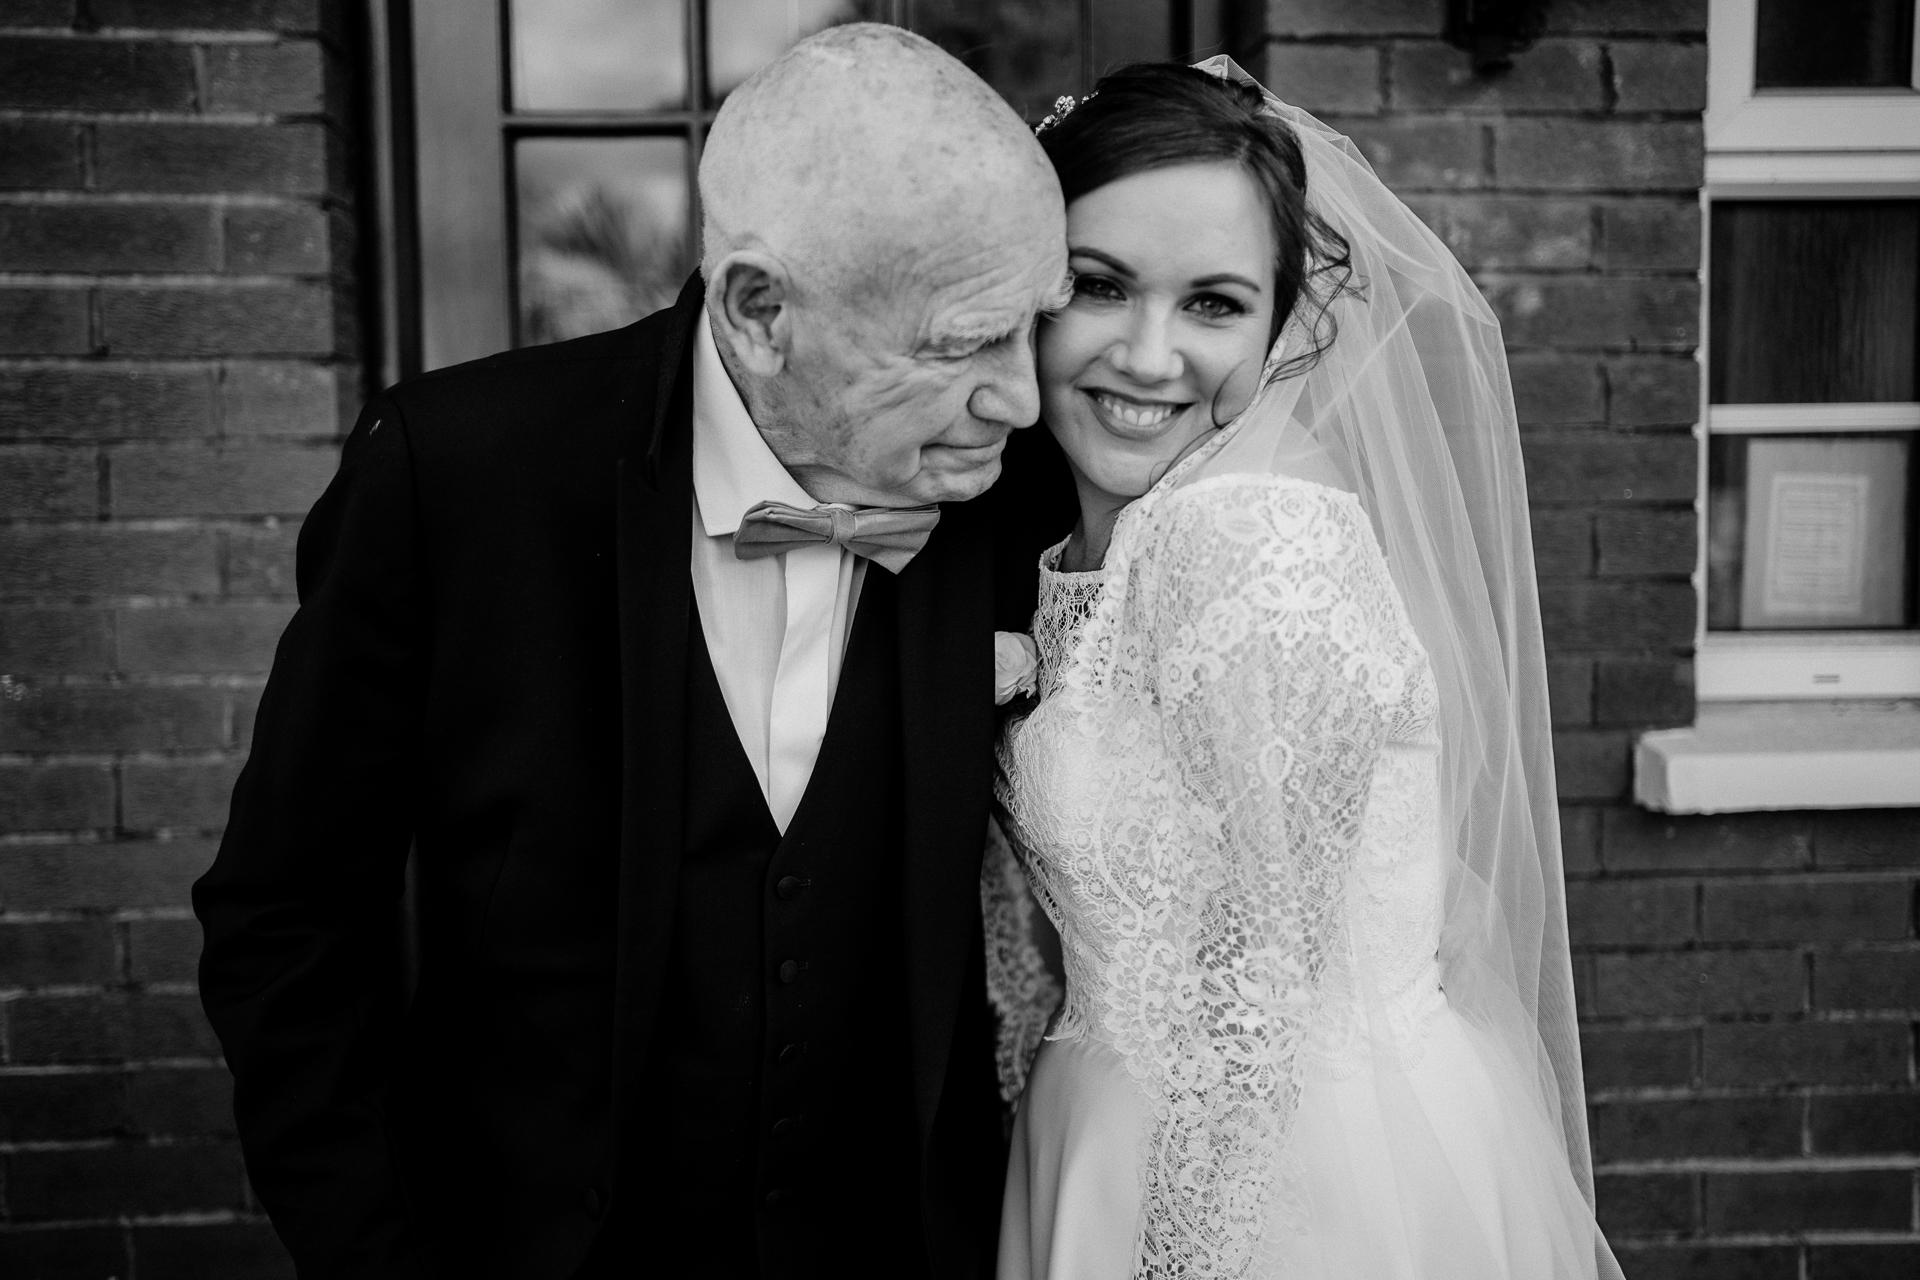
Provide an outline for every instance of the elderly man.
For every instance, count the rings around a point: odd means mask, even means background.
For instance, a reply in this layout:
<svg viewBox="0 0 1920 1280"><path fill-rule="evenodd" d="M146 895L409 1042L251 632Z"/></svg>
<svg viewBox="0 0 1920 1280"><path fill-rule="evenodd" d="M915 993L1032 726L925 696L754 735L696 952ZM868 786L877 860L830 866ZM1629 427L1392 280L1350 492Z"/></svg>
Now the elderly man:
<svg viewBox="0 0 1920 1280"><path fill-rule="evenodd" d="M1030 328L1065 280L1062 201L1049 165L1021 122L989 89L929 43L892 28L851 25L804 42L731 95L703 158L704 265L675 306L622 331L492 358L411 381L370 402L300 540L300 608L278 652L224 844L194 898L206 931L203 994L237 1080L236 1108L253 1184L304 1276L988 1276L1004 1161L981 973L977 880L989 792L996 511L984 500L1009 435L1038 416ZM418 983L405 1007L397 923L410 845L416 869ZM1001 537L1001 553L1031 566L1032 547Z"/></svg>

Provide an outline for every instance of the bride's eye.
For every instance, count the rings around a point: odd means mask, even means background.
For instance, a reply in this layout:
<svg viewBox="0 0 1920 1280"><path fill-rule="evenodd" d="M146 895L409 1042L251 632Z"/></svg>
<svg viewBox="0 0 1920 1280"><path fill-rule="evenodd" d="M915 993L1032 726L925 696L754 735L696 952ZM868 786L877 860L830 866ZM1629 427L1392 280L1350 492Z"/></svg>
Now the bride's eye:
<svg viewBox="0 0 1920 1280"><path fill-rule="evenodd" d="M1073 284L1074 298L1102 301L1117 301L1124 299L1124 294L1115 282L1106 277L1089 275L1076 275Z"/></svg>
<svg viewBox="0 0 1920 1280"><path fill-rule="evenodd" d="M1243 304L1228 296L1215 293L1205 293L1197 296L1188 302L1188 307L1205 319L1215 320L1228 319L1246 314L1248 309Z"/></svg>

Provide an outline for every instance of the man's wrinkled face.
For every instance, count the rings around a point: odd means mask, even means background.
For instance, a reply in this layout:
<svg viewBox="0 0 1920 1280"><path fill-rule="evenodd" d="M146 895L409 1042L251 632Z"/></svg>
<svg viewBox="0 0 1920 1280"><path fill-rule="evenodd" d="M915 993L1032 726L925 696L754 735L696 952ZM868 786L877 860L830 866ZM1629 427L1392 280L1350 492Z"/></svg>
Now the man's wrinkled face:
<svg viewBox="0 0 1920 1280"><path fill-rule="evenodd" d="M853 301L797 308L782 397L789 419L804 425L815 447L803 480L810 492L830 491L840 500L899 506L961 501L980 495L999 477L1001 452L1012 431L1035 423L1039 410L1032 336L1037 314L1063 303L1066 268L1062 215L1042 207L1010 232L1004 219L996 235L979 228L930 241L913 260L877 274Z"/></svg>

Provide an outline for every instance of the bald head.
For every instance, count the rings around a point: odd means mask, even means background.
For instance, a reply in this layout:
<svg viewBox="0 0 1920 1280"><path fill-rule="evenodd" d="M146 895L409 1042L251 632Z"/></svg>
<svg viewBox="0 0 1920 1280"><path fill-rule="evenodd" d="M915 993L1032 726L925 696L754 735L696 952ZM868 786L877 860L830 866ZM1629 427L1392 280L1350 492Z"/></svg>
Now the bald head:
<svg viewBox="0 0 1920 1280"><path fill-rule="evenodd" d="M994 482L1006 437L1039 416L1031 340L1037 312L1065 302L1065 214L1054 171L1025 125L988 86L928 41L893 27L857 23L829 30L800 43L732 92L712 127L700 166L707 320L726 371L778 460L817 501L905 505L970 499Z"/></svg>
<svg viewBox="0 0 1920 1280"><path fill-rule="evenodd" d="M1051 216L1061 203L1052 168L1027 126L988 85L931 42L894 26L853 24L828 29L795 46L731 93L716 119L703 152L699 180L703 211L703 263L708 275L732 249L757 248L781 256L800 282L829 289L890 268L956 229L976 228L984 236L1019 235L1034 218Z"/></svg>

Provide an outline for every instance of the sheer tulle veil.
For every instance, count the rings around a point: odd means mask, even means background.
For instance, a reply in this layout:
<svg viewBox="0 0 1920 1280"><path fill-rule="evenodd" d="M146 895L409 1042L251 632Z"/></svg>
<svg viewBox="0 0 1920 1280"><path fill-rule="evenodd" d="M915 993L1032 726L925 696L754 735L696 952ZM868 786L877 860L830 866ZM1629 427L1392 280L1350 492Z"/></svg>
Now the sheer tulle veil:
<svg viewBox="0 0 1920 1280"><path fill-rule="evenodd" d="M1443 839L1451 843L1440 958L1447 1000L1493 1049L1515 1108L1531 1108L1558 1139L1571 1211L1591 1223L1592 1184L1565 908L1542 636L1519 437L1500 328L1486 302L1446 246L1379 180L1349 140L1267 92L1268 108L1296 133L1306 164L1308 205L1349 242L1352 272L1343 289L1318 276L1319 298L1303 297L1268 357L1270 380L1246 411L1173 468L1140 503L1209 477L1241 473L1289 474L1335 484L1359 495L1437 678L1441 699ZM1331 334L1332 340L1304 372L1290 373L1288 360ZM1215 57L1198 69L1254 84L1230 58ZM1418 1131L1417 1104L1408 1098L1388 1111ZM1619 1274L1595 1233L1598 1275ZM1109 561L1108 592L1125 591L1124 568ZM1417 1162L1420 1143L1401 1144Z"/></svg>

